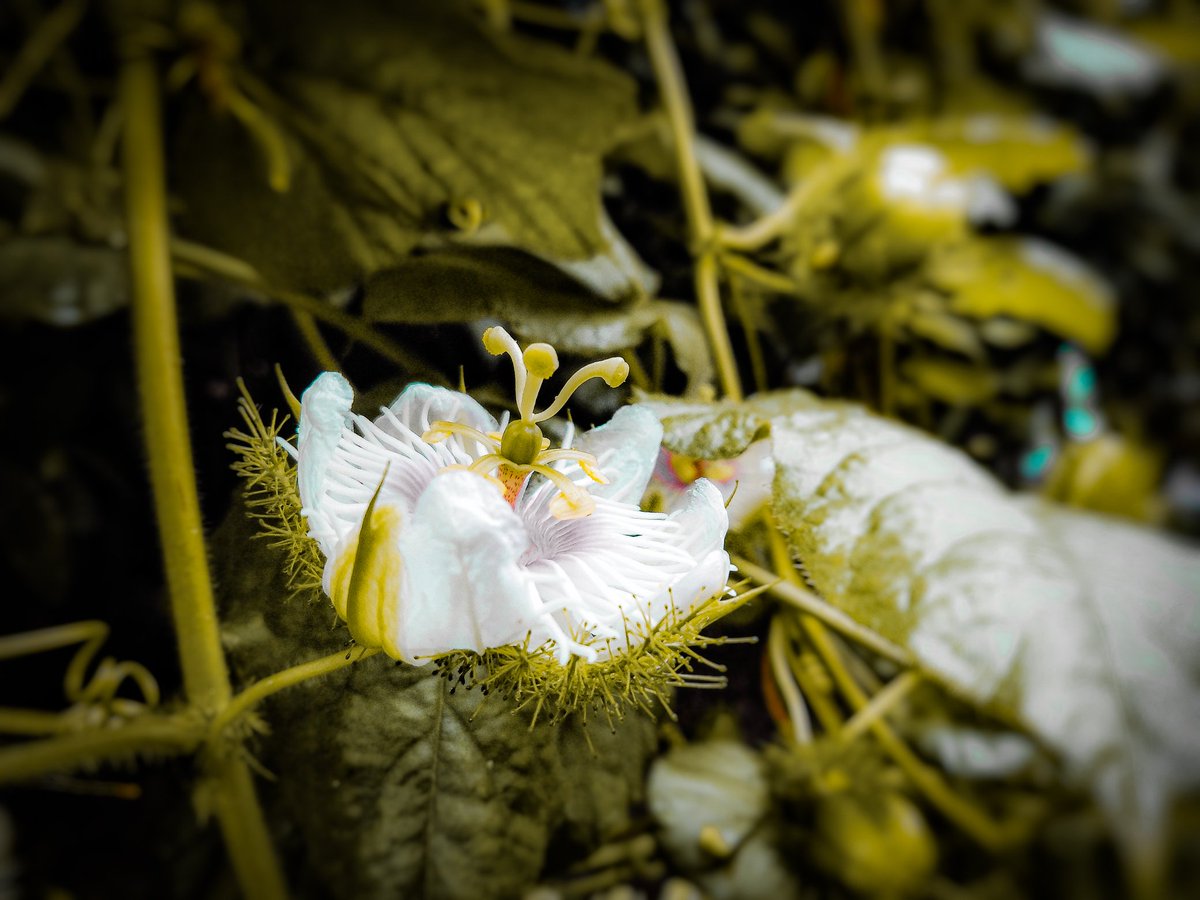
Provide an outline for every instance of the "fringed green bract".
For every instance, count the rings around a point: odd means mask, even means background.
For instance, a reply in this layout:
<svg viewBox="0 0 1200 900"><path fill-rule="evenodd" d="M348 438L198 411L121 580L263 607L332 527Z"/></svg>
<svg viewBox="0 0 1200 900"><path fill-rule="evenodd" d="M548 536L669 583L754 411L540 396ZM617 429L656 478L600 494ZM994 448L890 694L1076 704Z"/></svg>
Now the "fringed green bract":
<svg viewBox="0 0 1200 900"><path fill-rule="evenodd" d="M307 534L293 460L281 443L283 431L290 417L281 417L278 410L272 410L269 422L264 420L243 382L239 379L239 412L247 430L232 429L224 434L232 442L226 446L240 458L231 467L245 480L244 497L249 515L257 521L261 536L271 540L271 545L286 550L286 570L289 583L296 593L318 590L321 584L324 563L317 543Z"/></svg>
<svg viewBox="0 0 1200 900"><path fill-rule="evenodd" d="M624 641L598 639L591 645L604 652L606 657L592 663L578 656L560 664L552 644L531 648L526 644L491 648L483 652L455 651L433 657L433 663L441 675L470 689L477 687L486 695L498 695L512 703L515 711L533 706L533 724L545 713L553 723L574 713L586 721L590 713L601 712L611 724L632 707L654 716L656 703L674 718L669 702L669 691L676 687L716 689L725 687L724 667L711 662L699 652L707 647L737 642L751 642L755 639L703 635L703 629L746 603L762 591L757 588L729 597L715 595L684 616L673 612L654 625L629 621Z"/></svg>

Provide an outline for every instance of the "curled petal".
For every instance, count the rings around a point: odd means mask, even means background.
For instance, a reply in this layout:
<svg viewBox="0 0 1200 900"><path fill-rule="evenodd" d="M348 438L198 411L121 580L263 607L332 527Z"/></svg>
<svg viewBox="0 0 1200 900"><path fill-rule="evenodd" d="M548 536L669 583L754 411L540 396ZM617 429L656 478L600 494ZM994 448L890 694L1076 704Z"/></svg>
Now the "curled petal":
<svg viewBox="0 0 1200 900"><path fill-rule="evenodd" d="M297 477L298 487L304 514L308 520L311 535L317 540L324 552L329 553L338 539L336 530L321 509L327 475L334 458L341 435L350 414L353 392L347 380L338 372L325 372L303 393L299 426Z"/></svg>
<svg viewBox="0 0 1200 900"><path fill-rule="evenodd" d="M621 502L637 504L644 493L653 473L663 433L662 426L657 417L647 408L640 406L628 406L620 408L609 422L582 434L577 441L577 448L596 456L599 471L609 483L591 488L592 495Z"/></svg>
<svg viewBox="0 0 1200 900"><path fill-rule="evenodd" d="M700 603L724 591L730 568L729 558L724 546L728 520L722 495L718 488L705 478L693 483L684 495L679 506L668 517L680 527L683 548L694 558L695 564L689 571L671 585L669 600L680 615L686 615Z"/></svg>
<svg viewBox="0 0 1200 900"><path fill-rule="evenodd" d="M457 423L469 426L486 434L498 430L498 423L477 401L463 393L423 383L413 383L406 387L387 410L391 415L380 418L375 422L381 429L397 431L394 425L398 422L418 437L429 431L433 423L440 421ZM397 433L396 437L409 437Z"/></svg>

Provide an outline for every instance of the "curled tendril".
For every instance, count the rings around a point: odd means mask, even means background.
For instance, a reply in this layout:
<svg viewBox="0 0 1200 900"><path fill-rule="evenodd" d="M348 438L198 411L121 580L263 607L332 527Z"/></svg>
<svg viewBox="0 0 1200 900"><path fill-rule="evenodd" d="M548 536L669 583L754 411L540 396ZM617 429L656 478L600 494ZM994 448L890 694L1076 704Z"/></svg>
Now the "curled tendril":
<svg viewBox="0 0 1200 900"><path fill-rule="evenodd" d="M71 706L60 715L71 724L104 725L112 720L133 718L159 705L160 691L157 681L147 668L140 663L105 657L92 668L93 663L110 630L106 623L96 620L89 620L0 638L0 661L28 656L80 644L66 671L64 678L64 694ZM132 683L140 694L140 701L117 695L127 682Z"/></svg>

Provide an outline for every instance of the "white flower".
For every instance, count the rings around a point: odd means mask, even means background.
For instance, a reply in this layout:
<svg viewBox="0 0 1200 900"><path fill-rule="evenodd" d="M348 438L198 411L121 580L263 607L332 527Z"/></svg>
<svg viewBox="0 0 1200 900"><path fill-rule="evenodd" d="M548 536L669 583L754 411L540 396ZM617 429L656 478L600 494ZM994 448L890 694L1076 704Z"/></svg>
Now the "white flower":
<svg viewBox="0 0 1200 900"><path fill-rule="evenodd" d="M619 384L627 370L619 359L591 365L575 375L547 411L532 411L541 382L558 366L551 347L534 344L523 353L502 329L489 329L484 345L513 357L520 417L504 427L466 394L422 384L411 385L374 420L351 413L352 391L341 374L325 372L303 393L297 450L298 486L309 533L325 556L323 587L359 645L381 647L389 656L416 665L454 650L482 651L507 645L550 646L561 664L574 655L593 661L619 656L631 638L724 592L730 565L723 546L728 520L719 490L706 480L696 481L671 514L643 512L637 505L654 468L663 429L653 413L640 407L625 407L607 424L581 435L576 448L550 449L537 424L557 412L577 385L594 376Z"/></svg>

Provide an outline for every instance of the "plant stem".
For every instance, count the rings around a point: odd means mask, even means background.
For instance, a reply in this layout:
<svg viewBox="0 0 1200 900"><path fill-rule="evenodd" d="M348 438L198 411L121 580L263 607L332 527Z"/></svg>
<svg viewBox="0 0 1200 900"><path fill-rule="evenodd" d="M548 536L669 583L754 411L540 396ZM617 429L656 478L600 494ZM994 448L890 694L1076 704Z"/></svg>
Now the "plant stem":
<svg viewBox="0 0 1200 900"><path fill-rule="evenodd" d="M782 620L777 616L772 619L768 635L768 654L771 671L777 686L791 725L792 737L797 743L805 744L811 743L813 738L811 720L802 694L793 676L787 660L787 638L782 629Z"/></svg>
<svg viewBox="0 0 1200 900"><path fill-rule="evenodd" d="M781 581L780 576L751 562L743 557L735 556L731 558L740 572L757 584L765 586L768 593L822 622L849 639L871 650L880 656L905 667L912 666L914 661L911 655L904 649L855 621L843 612L831 605L799 583L786 580Z"/></svg>
<svg viewBox="0 0 1200 900"><path fill-rule="evenodd" d="M124 110L124 159L127 227L129 234L134 337L144 429L152 487L185 684L189 700L203 710L214 711L227 703L231 693L221 646L204 541L187 421L177 320L168 251L168 233L161 139L158 75L153 60L143 54L127 58L122 67L119 90Z"/></svg>
<svg viewBox="0 0 1200 900"><path fill-rule="evenodd" d="M705 184L695 153L695 127L692 109L681 67L668 27L665 5L661 0L642 0L646 45L668 120L675 152L679 182L694 255L696 260L694 277L699 308L724 394L736 402L744 397L721 304L715 248L715 228Z"/></svg>
<svg viewBox="0 0 1200 900"><path fill-rule="evenodd" d="M66 721L60 713L39 710L8 708L0 708L0 734L31 736L40 736L56 734L64 729Z"/></svg>
<svg viewBox="0 0 1200 900"><path fill-rule="evenodd" d="M435 372L431 366L357 317L343 311L321 300L296 291L268 284L253 266L237 258L208 247L179 239L173 239L170 244L173 261L181 268L190 268L258 292L287 306L297 313L302 313L333 326L410 372Z"/></svg>
<svg viewBox="0 0 1200 900"><path fill-rule="evenodd" d="M341 369L338 361L318 328L313 316L309 313L292 310L291 315L297 328L317 363L326 371L336 371Z"/></svg>
<svg viewBox="0 0 1200 900"><path fill-rule="evenodd" d="M852 741L870 728L875 722L883 719L921 683L922 677L920 673L914 670L907 670L894 679L885 687L871 698L868 705L846 722L840 737L847 742Z"/></svg>
<svg viewBox="0 0 1200 900"><path fill-rule="evenodd" d="M212 720L209 733L216 737L235 720L267 697L281 690L314 678L329 674L380 653L379 648L362 648L338 652L270 675L240 693Z"/></svg>
<svg viewBox="0 0 1200 900"><path fill-rule="evenodd" d="M852 723L861 717L885 751L933 806L966 834L988 850L998 851L1009 843L1007 831L972 804L956 794L934 769L923 763L882 718L865 713L872 702L850 674L832 637L818 618L802 612L799 617L804 632L824 664L839 691L856 713ZM768 523L773 562L784 578L798 586L800 582L784 538L772 524Z"/></svg>
<svg viewBox="0 0 1200 900"><path fill-rule="evenodd" d="M178 330L170 260L162 139L159 77L154 58L128 38L123 42L118 94L123 107L123 155L127 226L129 237L134 340L150 474L186 694L194 707L211 714L228 704L232 693L221 645L202 526L187 423ZM217 816L243 893L254 900L285 898L287 892L245 761L230 754L208 773L215 782ZM111 734L127 741L138 734L134 723Z"/></svg>
<svg viewBox="0 0 1200 900"><path fill-rule="evenodd" d="M180 754L192 752L198 745L204 733L204 723L196 718L147 716L116 728L101 728L0 748L0 784L26 780L58 771L68 770L146 752Z"/></svg>

